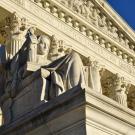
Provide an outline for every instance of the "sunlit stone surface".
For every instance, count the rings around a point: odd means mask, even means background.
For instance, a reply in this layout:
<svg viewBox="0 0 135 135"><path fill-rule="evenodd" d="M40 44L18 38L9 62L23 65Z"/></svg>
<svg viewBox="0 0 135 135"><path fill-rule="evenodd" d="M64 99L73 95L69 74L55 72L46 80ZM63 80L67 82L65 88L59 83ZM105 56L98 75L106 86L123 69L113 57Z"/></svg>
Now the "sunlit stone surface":
<svg viewBox="0 0 135 135"><path fill-rule="evenodd" d="M135 33L109 5L105 0L48 0L1 0L0 3L0 53L0 114L0 135L51 135L53 134L60 135L134 135L135 133L135 59Z"/></svg>

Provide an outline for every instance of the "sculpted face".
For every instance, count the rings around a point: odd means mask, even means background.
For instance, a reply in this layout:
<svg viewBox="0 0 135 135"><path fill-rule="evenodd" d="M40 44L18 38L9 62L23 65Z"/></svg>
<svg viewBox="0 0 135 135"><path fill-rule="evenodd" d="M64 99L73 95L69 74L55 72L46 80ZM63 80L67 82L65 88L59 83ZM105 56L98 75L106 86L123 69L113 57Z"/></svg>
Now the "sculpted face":
<svg viewBox="0 0 135 135"><path fill-rule="evenodd" d="M44 35L45 36L40 36L38 39L39 43L38 44L38 53L41 55L48 55L50 46L50 41L49 37Z"/></svg>

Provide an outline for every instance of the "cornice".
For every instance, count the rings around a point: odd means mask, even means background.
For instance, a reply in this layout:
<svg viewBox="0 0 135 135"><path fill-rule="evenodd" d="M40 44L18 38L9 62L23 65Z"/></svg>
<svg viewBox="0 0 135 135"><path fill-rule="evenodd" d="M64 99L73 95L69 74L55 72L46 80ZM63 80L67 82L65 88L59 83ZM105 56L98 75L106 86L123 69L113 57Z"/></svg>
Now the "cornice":
<svg viewBox="0 0 135 135"><path fill-rule="evenodd" d="M102 13L106 14L108 20L112 21L114 24L115 25L118 27L119 31L123 32L124 36L125 36L131 39L133 43L134 42L135 44L135 35L134 31L123 19L108 3L108 2L105 1L107 0L92 0L95 5L95 6L99 8L101 12ZM63 1L61 0L56 0L61 3L60 1ZM69 9L73 11L70 7Z"/></svg>
<svg viewBox="0 0 135 135"><path fill-rule="evenodd" d="M110 19L111 17L113 21L118 25L120 29L124 32L135 42L135 32L134 31L128 24L115 10L106 2L104 2L104 7L106 12L110 17Z"/></svg>

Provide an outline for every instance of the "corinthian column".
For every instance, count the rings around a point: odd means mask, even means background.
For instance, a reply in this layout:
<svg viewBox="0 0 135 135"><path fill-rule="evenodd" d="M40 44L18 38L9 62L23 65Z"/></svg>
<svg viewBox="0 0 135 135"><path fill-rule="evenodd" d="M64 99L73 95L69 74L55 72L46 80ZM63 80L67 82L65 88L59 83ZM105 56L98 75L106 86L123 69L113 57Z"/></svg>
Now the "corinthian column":
<svg viewBox="0 0 135 135"><path fill-rule="evenodd" d="M88 58L88 64L87 62L88 72L87 70L88 74L87 72L88 76L88 86L94 90L100 93L102 93L101 80L100 71L102 68L98 62L93 60L90 58Z"/></svg>
<svg viewBox="0 0 135 135"><path fill-rule="evenodd" d="M19 50L22 46L25 40L25 35L28 28L27 27L27 20L25 18L21 18L15 13L13 13L13 14L6 18L5 23L5 24L4 28L7 34L6 43L5 41L6 48L9 58L12 58Z"/></svg>
<svg viewBox="0 0 135 135"><path fill-rule="evenodd" d="M128 91L130 87L130 83L129 85L125 80L124 77L119 76L119 74L116 74L113 79L113 83L112 81L113 85L114 95L114 100L115 100L122 105L126 107L127 107L127 97Z"/></svg>

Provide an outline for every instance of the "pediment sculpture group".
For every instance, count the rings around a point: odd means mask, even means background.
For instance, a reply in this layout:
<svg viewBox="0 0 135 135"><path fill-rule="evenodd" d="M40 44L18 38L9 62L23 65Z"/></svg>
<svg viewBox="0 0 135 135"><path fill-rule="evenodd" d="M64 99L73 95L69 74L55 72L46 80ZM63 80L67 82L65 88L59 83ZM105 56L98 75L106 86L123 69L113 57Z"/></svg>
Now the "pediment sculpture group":
<svg viewBox="0 0 135 135"><path fill-rule="evenodd" d="M104 32L115 39L115 40L119 42L120 44L129 46L132 43L128 43L130 42L128 38L125 37L123 32L121 32L117 26L113 23L112 19L101 10L98 5L95 4L94 1L90 0L57 0L60 2L64 5L71 9L76 13L80 15L85 18L86 18L86 20L93 24L95 26L99 28Z"/></svg>
<svg viewBox="0 0 135 135"><path fill-rule="evenodd" d="M95 26L101 30L106 34L110 36L111 38L115 38L113 39L118 42L122 45L129 46L130 49L133 49L134 47L130 41L130 39L126 37L125 36L124 32L122 32L119 28L105 12L100 9L99 5L98 5L92 0L56 0L58 1L65 6L69 8L74 12L86 19L86 21L87 21ZM36 3L42 6L42 7L46 7L46 6L42 0L32 0ZM77 27L79 25L75 23L74 26L75 27Z"/></svg>

